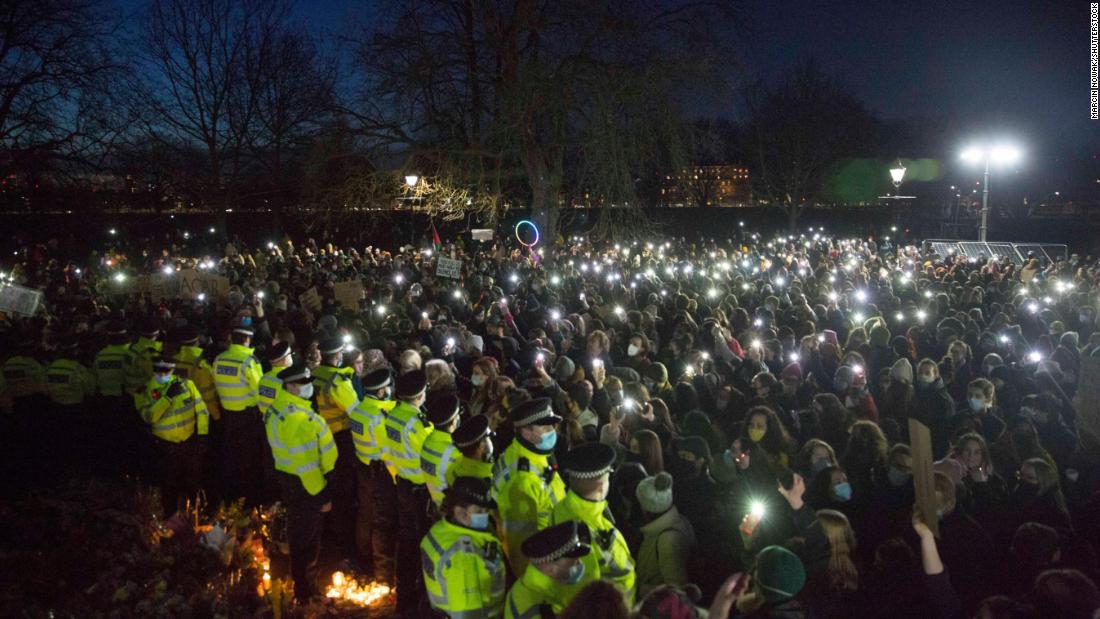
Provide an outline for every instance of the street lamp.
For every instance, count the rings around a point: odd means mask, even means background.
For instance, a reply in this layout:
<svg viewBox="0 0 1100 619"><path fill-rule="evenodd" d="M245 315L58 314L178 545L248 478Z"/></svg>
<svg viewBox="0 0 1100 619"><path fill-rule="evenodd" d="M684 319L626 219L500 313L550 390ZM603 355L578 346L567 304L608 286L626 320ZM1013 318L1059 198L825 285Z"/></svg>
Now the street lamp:
<svg viewBox="0 0 1100 619"><path fill-rule="evenodd" d="M898 166L889 170L893 185L895 186L895 190L899 189L905 174L906 169L898 159Z"/></svg>
<svg viewBox="0 0 1100 619"><path fill-rule="evenodd" d="M419 179L418 175L413 174L409 174L404 177L405 182L406 186L410 188L415 187Z"/></svg>
<svg viewBox="0 0 1100 619"><path fill-rule="evenodd" d="M984 165L984 175L981 220L978 240L984 243L987 239L989 206L988 200L989 190L989 179L990 163L1010 164L1020 160L1021 154L1018 148L1006 145L999 145L992 147L973 147L963 151L960 158L970 163L979 163Z"/></svg>

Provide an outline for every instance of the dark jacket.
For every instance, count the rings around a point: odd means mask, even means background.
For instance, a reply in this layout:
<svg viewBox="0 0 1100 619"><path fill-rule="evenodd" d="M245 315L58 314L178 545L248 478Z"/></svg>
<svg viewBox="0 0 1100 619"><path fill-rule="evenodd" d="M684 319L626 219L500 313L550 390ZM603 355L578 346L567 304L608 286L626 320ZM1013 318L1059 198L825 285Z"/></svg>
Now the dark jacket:
<svg viewBox="0 0 1100 619"><path fill-rule="evenodd" d="M937 378L934 382L926 385L917 382L911 409L912 416L925 425L929 427L932 440L934 459L942 459L948 451L950 439L950 431L949 420L955 413L955 406L941 378Z"/></svg>

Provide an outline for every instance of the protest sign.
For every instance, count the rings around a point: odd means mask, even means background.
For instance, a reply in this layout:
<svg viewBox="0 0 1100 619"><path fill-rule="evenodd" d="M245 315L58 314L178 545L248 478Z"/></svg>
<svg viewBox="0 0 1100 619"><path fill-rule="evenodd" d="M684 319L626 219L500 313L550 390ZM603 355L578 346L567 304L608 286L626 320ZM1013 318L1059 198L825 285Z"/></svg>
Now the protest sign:
<svg viewBox="0 0 1100 619"><path fill-rule="evenodd" d="M228 296L229 290L229 279L221 276L193 269L185 269L177 272L179 289L178 293L181 298L196 298L201 294L205 294L208 299L222 299Z"/></svg>
<svg viewBox="0 0 1100 619"><path fill-rule="evenodd" d="M471 235L474 240L482 242L487 242L492 240L493 236L493 229L471 229Z"/></svg>
<svg viewBox="0 0 1100 619"><path fill-rule="evenodd" d="M933 465L932 448L929 428L915 419L909 418L909 429L912 477L914 482L915 496L917 510L924 522L936 537L939 537L938 526L939 522L933 472Z"/></svg>
<svg viewBox="0 0 1100 619"><path fill-rule="evenodd" d="M439 257L436 272L437 277L445 277L453 279L460 279L461 275L462 261L443 257Z"/></svg>
<svg viewBox="0 0 1100 619"><path fill-rule="evenodd" d="M42 291L13 284L0 284L0 311L27 316L34 316L41 302L43 295Z"/></svg>
<svg viewBox="0 0 1100 619"><path fill-rule="evenodd" d="M1078 454L1100 454L1100 359L1086 357L1081 360L1078 381L1078 386L1074 401L1074 408L1076 412L1075 422L1078 435Z"/></svg>
<svg viewBox="0 0 1100 619"><path fill-rule="evenodd" d="M355 280L338 282L333 287L335 299L346 309L355 312L359 311L360 301L362 298L364 288L362 282Z"/></svg>
<svg viewBox="0 0 1100 619"><path fill-rule="evenodd" d="M315 286L311 288L299 296L299 303L302 308L314 313L320 313L322 309L322 300Z"/></svg>

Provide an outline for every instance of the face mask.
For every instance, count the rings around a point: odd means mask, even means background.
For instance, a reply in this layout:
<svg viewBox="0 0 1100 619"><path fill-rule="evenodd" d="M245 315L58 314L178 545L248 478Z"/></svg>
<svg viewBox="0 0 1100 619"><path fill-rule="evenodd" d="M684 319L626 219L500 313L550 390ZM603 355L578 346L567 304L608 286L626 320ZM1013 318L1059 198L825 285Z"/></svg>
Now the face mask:
<svg viewBox="0 0 1100 619"><path fill-rule="evenodd" d="M726 465L731 467L735 466L736 459L733 453L730 449L726 449L722 454L723 460Z"/></svg>
<svg viewBox="0 0 1100 619"><path fill-rule="evenodd" d="M287 300L278 300L275 304L275 309L281 311L286 311L287 307Z"/></svg>
<svg viewBox="0 0 1100 619"><path fill-rule="evenodd" d="M240 322L242 326L251 326L252 324L252 319L250 316L246 316L241 318Z"/></svg>
<svg viewBox="0 0 1100 619"><path fill-rule="evenodd" d="M935 380L935 376L926 374L920 374L918 378L919 382L924 385L928 385L932 384Z"/></svg>
<svg viewBox="0 0 1100 619"><path fill-rule="evenodd" d="M820 459L813 461L811 465L811 470L814 477L826 468L832 465L832 462L827 458L820 458Z"/></svg>
<svg viewBox="0 0 1100 619"><path fill-rule="evenodd" d="M585 567L583 563L577 561L570 569L567 576L567 584L576 584L580 582L584 575L585 571Z"/></svg>
<svg viewBox="0 0 1100 619"><path fill-rule="evenodd" d="M656 383L652 380L648 380L648 379L643 381L643 383L646 387L648 392L653 392L656 386Z"/></svg>
<svg viewBox="0 0 1100 619"><path fill-rule="evenodd" d="M984 399L980 398L969 398L969 405L971 410L977 413L981 412L985 410L985 403Z"/></svg>
<svg viewBox="0 0 1100 619"><path fill-rule="evenodd" d="M471 384L476 387L482 386L484 380L481 375L471 375Z"/></svg>
<svg viewBox="0 0 1100 619"><path fill-rule="evenodd" d="M162 385L166 385L171 381L172 375L170 374L157 374L154 378L157 383Z"/></svg>
<svg viewBox="0 0 1100 619"><path fill-rule="evenodd" d="M1033 499L1039 495L1039 486L1038 484L1020 481L1015 491L1016 496L1022 499Z"/></svg>
<svg viewBox="0 0 1100 619"><path fill-rule="evenodd" d="M543 435L536 447L542 451L551 451L555 447L557 439L557 434L555 430L550 430L549 432Z"/></svg>
<svg viewBox="0 0 1100 619"><path fill-rule="evenodd" d="M494 446L492 441L486 441L486 449L483 456L483 461L488 462L492 462L494 454Z"/></svg>
<svg viewBox="0 0 1100 619"><path fill-rule="evenodd" d="M633 344L629 344L627 348L627 352L628 356L633 357L637 355L641 351L638 347Z"/></svg>
<svg viewBox="0 0 1100 619"><path fill-rule="evenodd" d="M765 429L754 428L750 428L748 432L749 439L753 442L756 443L760 442L764 437L766 433Z"/></svg>
<svg viewBox="0 0 1100 619"><path fill-rule="evenodd" d="M905 484L911 478L911 473L900 470L892 466L887 471L889 482L893 487L899 487Z"/></svg>
<svg viewBox="0 0 1100 619"><path fill-rule="evenodd" d="M489 526L489 512L481 512L479 513L470 513L470 528L483 531L488 530Z"/></svg>
<svg viewBox="0 0 1100 619"><path fill-rule="evenodd" d="M833 486L832 490L835 498L841 502L846 502L850 500L852 495L852 488L849 482L841 482Z"/></svg>
<svg viewBox="0 0 1100 619"><path fill-rule="evenodd" d="M312 397L314 392L314 388L312 383L307 383L302 386L298 395L300 398L308 400Z"/></svg>

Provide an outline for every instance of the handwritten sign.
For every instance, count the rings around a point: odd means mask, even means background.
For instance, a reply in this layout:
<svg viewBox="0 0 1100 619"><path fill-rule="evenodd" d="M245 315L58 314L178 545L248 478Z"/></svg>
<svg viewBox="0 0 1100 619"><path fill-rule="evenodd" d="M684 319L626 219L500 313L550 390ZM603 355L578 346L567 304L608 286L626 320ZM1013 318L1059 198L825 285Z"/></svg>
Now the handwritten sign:
<svg viewBox="0 0 1100 619"><path fill-rule="evenodd" d="M340 282L335 283L333 289L335 298L344 308L355 312L359 311L360 300L362 299L364 289L362 282L355 280Z"/></svg>
<svg viewBox="0 0 1100 619"><path fill-rule="evenodd" d="M461 276L462 261L440 256L438 260L436 275L438 277L444 277L459 280Z"/></svg>
<svg viewBox="0 0 1100 619"><path fill-rule="evenodd" d="M189 299L196 298L201 294L205 294L208 299L222 299L228 296L230 285L228 278L193 269L184 269L177 273L180 297Z"/></svg>
<svg viewBox="0 0 1100 619"><path fill-rule="evenodd" d="M487 242L492 240L493 236L493 229L472 229L471 232L472 239L481 242Z"/></svg>
<svg viewBox="0 0 1100 619"><path fill-rule="evenodd" d="M0 284L0 311L27 316L34 316L41 302L43 295L42 291L13 284Z"/></svg>
<svg viewBox="0 0 1100 619"><path fill-rule="evenodd" d="M311 288L299 296L299 303L301 307L315 314L320 313L322 309L322 300L315 286Z"/></svg>

